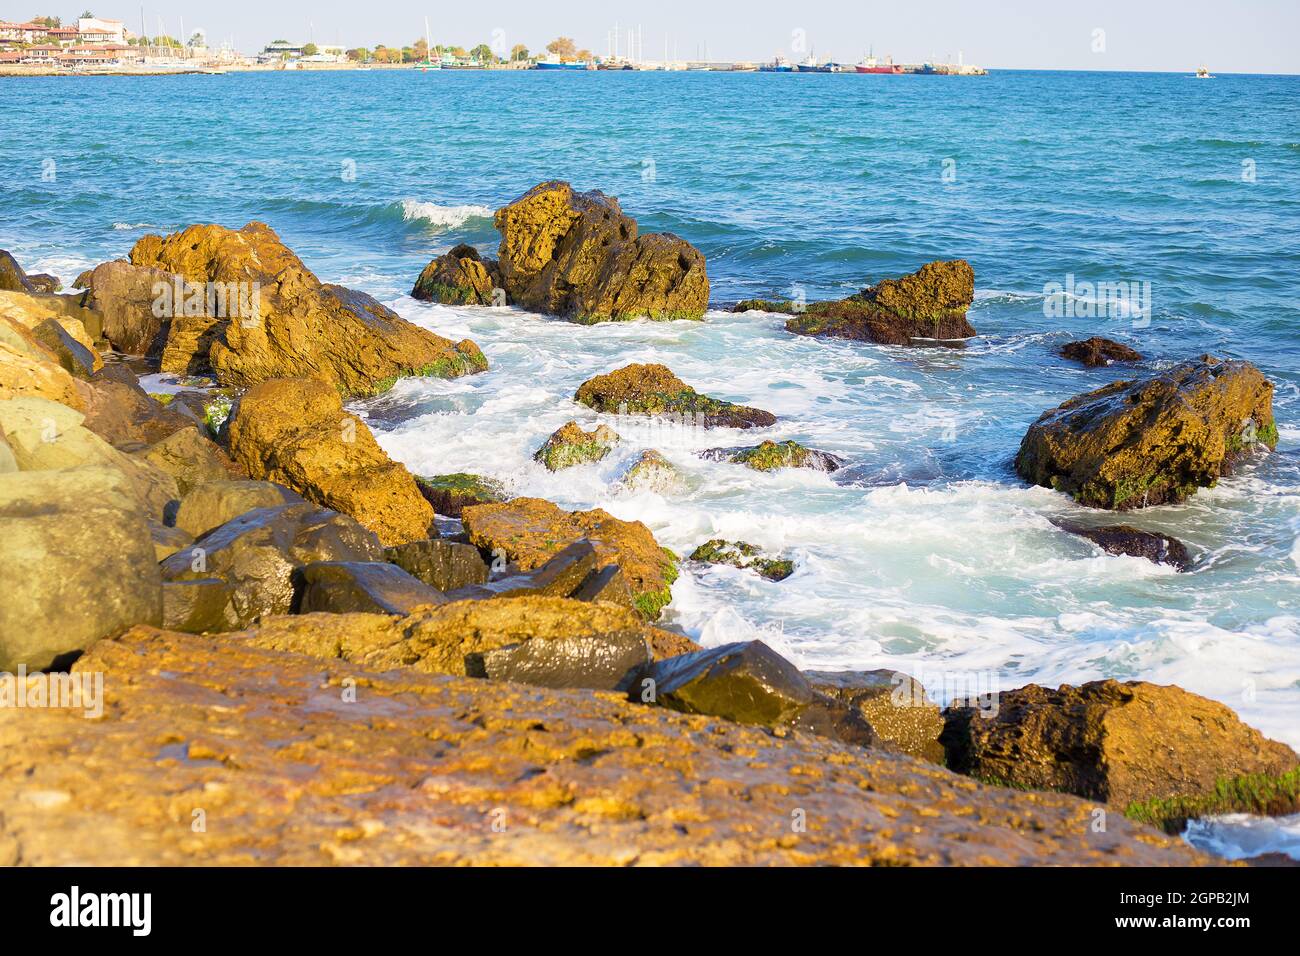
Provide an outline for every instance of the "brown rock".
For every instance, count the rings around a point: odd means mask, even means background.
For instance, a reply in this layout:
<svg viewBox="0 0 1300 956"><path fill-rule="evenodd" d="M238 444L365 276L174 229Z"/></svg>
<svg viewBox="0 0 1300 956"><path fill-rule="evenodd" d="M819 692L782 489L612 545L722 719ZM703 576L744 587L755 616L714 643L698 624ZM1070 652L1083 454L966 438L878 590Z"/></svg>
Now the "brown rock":
<svg viewBox="0 0 1300 956"><path fill-rule="evenodd" d="M240 471L217 445L199 433L197 429L190 427L178 431L150 447L143 457L176 480L179 495L183 497L196 487L210 481L234 480L240 476Z"/></svg>
<svg viewBox="0 0 1300 956"><path fill-rule="evenodd" d="M59 364L55 356L37 341L29 329L6 315L3 301L0 301L0 401L25 397L43 398L80 410L86 407L84 388L70 373Z"/></svg>
<svg viewBox="0 0 1300 956"><path fill-rule="evenodd" d="M1170 536L1141 530L1129 525L1117 525L1101 527L1090 527L1058 519L1052 521L1056 526L1067 532L1091 541L1107 553L1114 555L1125 555L1144 558L1158 564L1168 564L1180 571L1188 570L1192 562L1187 547L1179 540Z"/></svg>
<svg viewBox="0 0 1300 956"><path fill-rule="evenodd" d="M489 568L473 545L439 539L428 539L385 548L385 559L431 587L445 593L469 586L483 584L489 579Z"/></svg>
<svg viewBox="0 0 1300 956"><path fill-rule="evenodd" d="M983 717L977 707L952 706L948 709L942 738L950 768L986 780L1029 789L1063 791L1125 807L1136 801L1208 794L1219 780L1252 773L1280 774L1297 768L1300 758L1286 745L1270 740L1241 722L1229 708L1178 688L1137 681L1104 680L1053 689L1032 685L999 695L995 716Z"/></svg>
<svg viewBox="0 0 1300 956"><path fill-rule="evenodd" d="M269 481L235 480L210 480L196 485L186 492L179 501L171 522L175 527L195 537L203 535L237 517L253 510L303 502L303 498L287 488Z"/></svg>
<svg viewBox="0 0 1300 956"><path fill-rule="evenodd" d="M598 567L616 564L622 569L633 592L635 605L646 618L654 619L671 599L670 587L677 575L675 557L658 545L649 529L639 521L627 522L615 518L601 509L568 513L549 501L533 498L518 498L506 503L466 507L462 514L463 524L471 542L485 552L510 562L522 571L529 571L544 564L563 549L586 537L596 549Z"/></svg>
<svg viewBox="0 0 1300 956"><path fill-rule="evenodd" d="M432 260L421 273L411 293L413 298L447 304L496 305L506 303L494 301L494 291L502 286L496 260L482 258L475 248L466 244L459 244L447 253Z"/></svg>
<svg viewBox="0 0 1300 956"><path fill-rule="evenodd" d="M145 236L132 248L131 263L172 272L205 291L213 282L228 290L233 282L241 295L228 297L226 308L203 307L198 317L173 305L170 311L185 318L172 323L164 353L163 368L196 371L209 366L222 384L245 388L270 379L307 374L327 382L345 395L369 395L386 390L399 376L418 375L450 378L487 369L486 359L471 340L454 343L407 322L368 295L320 282L265 224L254 222L237 231L214 225L196 225L167 237Z"/></svg>
<svg viewBox="0 0 1300 956"><path fill-rule="evenodd" d="M301 613L321 612L338 613L360 612L405 615L421 606L446 604L449 600L440 592L393 564L381 562L329 561L305 565L300 572L302 588L297 609Z"/></svg>
<svg viewBox="0 0 1300 956"><path fill-rule="evenodd" d="M656 319L701 318L707 308L709 288L704 259L697 249L678 237L667 233L638 235L635 221L623 213L617 200L597 191L576 194L566 182L550 181L537 186L495 213L495 223L502 236L499 250L501 281L511 301L529 309L562 316L584 323L645 317Z"/></svg>
<svg viewBox="0 0 1300 956"><path fill-rule="evenodd" d="M1094 336L1085 340L1068 342L1060 348L1059 353L1065 358L1079 362L1088 367L1103 367L1116 362L1136 362L1142 360L1142 355L1135 350L1121 343L1101 337Z"/></svg>
<svg viewBox="0 0 1300 956"><path fill-rule="evenodd" d="M124 365L109 362L87 382L83 392L85 396L85 426L120 450L133 452L143 450L183 431L193 431L197 434L202 422L183 405L172 403L165 406L144 391L133 373Z"/></svg>
<svg viewBox="0 0 1300 956"><path fill-rule="evenodd" d="M0 250L0 291L30 293L37 291L13 256L5 250Z"/></svg>
<svg viewBox="0 0 1300 956"><path fill-rule="evenodd" d="M99 311L103 318L103 335L115 350L129 354L155 357L160 356L167 337L170 315L155 307L160 300L160 290L174 286L176 276L162 269L133 264L123 259L103 263L78 277L77 285L85 289L84 304Z"/></svg>
<svg viewBox="0 0 1300 956"><path fill-rule="evenodd" d="M903 752L940 765L944 763L944 750L938 740L944 725L939 706L930 701L922 684L904 673L883 669L863 671L807 671L803 674L817 692L853 707L870 726L878 739L893 745Z"/></svg>
<svg viewBox="0 0 1300 956"><path fill-rule="evenodd" d="M227 423L231 456L254 478L275 481L324 506L348 514L377 534L385 545L428 539L435 514L405 467L387 457L364 422L344 412L338 392L316 378L272 379L252 388L240 398Z"/></svg>
<svg viewBox="0 0 1300 956"><path fill-rule="evenodd" d="M610 426L599 424L589 431L584 430L576 421L570 421L552 433L534 455L533 459L542 464L551 472L581 464L598 461L604 458L621 439Z"/></svg>
<svg viewBox="0 0 1300 956"><path fill-rule="evenodd" d="M764 427L775 423L776 417L769 412L701 395L674 375L667 367L660 364L632 364L610 373L593 377L582 384L575 394L575 401L601 412L620 414L679 417L688 422L705 427L730 427L739 428Z"/></svg>
<svg viewBox="0 0 1300 956"><path fill-rule="evenodd" d="M1211 486L1239 460L1260 447L1272 449L1279 440L1272 410L1273 385L1250 363L1206 356L1130 381L1120 381L1076 397L1043 414L1027 431L1014 464L1018 473L1029 482L1063 491L1089 507L1125 510L1187 499L1198 487Z"/></svg>

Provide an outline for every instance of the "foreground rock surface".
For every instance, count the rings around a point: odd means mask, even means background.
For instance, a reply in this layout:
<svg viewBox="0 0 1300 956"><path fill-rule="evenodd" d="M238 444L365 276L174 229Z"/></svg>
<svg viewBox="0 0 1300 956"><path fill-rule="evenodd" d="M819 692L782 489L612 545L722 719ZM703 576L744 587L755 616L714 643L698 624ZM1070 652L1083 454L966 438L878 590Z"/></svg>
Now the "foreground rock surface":
<svg viewBox="0 0 1300 956"><path fill-rule="evenodd" d="M1101 834L1091 830L1093 805L1072 797L997 790L908 759L808 738L777 739L761 730L624 702L612 695L432 676L405 669L375 673L344 663L270 651L227 639L200 638L140 628L118 640L100 641L76 670L105 673L104 719L87 721L78 710L0 708L0 865L450 865L1095 864L1186 865L1210 861L1177 841L1115 817ZM807 831L791 832L794 809L805 811ZM205 832L193 831L196 809L204 811Z"/></svg>
<svg viewBox="0 0 1300 956"><path fill-rule="evenodd" d="M1066 792L1126 807L1133 802L1184 796L1199 796L1212 791L1219 780L1247 774L1282 774L1300 766L1300 758L1286 745L1269 739L1240 721L1228 707L1178 688L1137 681L1104 680L1053 689L1030 685L1000 695L995 716L983 716L977 707L953 706L946 713L942 739L950 769L1010 786Z"/></svg>
<svg viewBox="0 0 1300 956"><path fill-rule="evenodd" d="M776 417L770 412L702 395L683 382L665 366L660 364L631 364L613 372L593 377L582 384L575 394L575 401L603 413L655 416L673 416L704 427L728 427L739 428L764 427L775 423Z"/></svg>
<svg viewBox="0 0 1300 956"><path fill-rule="evenodd" d="M405 467L387 457L364 422L344 412L338 392L316 378L273 379L252 388L239 399L227 424L231 456L251 477L283 484L310 500L353 517L376 534L386 546L427 539L435 514Z"/></svg>
<svg viewBox="0 0 1300 956"><path fill-rule="evenodd" d="M1213 486L1239 460L1259 448L1273 449L1279 440L1272 409L1273 386L1250 362L1221 360L1208 355L1135 380L1117 382L1076 397L1043 414L1027 431L1015 461L1016 471L1029 482L1065 492L1086 506L1122 510L1183 501L1201 487Z"/></svg>
<svg viewBox="0 0 1300 956"><path fill-rule="evenodd" d="M575 193L567 182L551 181L537 186L495 213L495 224L500 231L499 264L501 282L513 304L585 323L646 317L654 319L701 318L708 306L709 286L703 254L687 242L668 233L638 235L637 222L623 213L616 199L599 192Z"/></svg>

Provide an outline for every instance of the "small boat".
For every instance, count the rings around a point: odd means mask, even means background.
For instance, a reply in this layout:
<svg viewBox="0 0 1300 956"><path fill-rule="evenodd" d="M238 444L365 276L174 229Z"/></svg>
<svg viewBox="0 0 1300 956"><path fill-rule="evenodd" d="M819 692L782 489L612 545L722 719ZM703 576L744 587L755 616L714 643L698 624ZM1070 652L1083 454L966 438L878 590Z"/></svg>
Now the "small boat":
<svg viewBox="0 0 1300 956"><path fill-rule="evenodd" d="M833 71L833 65L829 63L824 64L820 64L814 56L811 54L797 65L797 71L801 73L814 72L828 73Z"/></svg>
<svg viewBox="0 0 1300 956"><path fill-rule="evenodd" d="M1206 66L1201 66L1197 68L1195 76L1198 79L1209 79L1214 78Z"/></svg>
<svg viewBox="0 0 1300 956"><path fill-rule="evenodd" d="M759 67L759 71L764 72L773 72L784 73L793 72L794 68L785 57L779 55L769 64L764 64Z"/></svg>
<svg viewBox="0 0 1300 956"><path fill-rule="evenodd" d="M881 63L872 55L868 55L863 61L855 65L856 73L873 74L902 74L901 66L894 64L891 56L886 58L885 62Z"/></svg>
<svg viewBox="0 0 1300 956"><path fill-rule="evenodd" d="M425 18L426 38L426 60L417 64L422 73L431 70L442 70L441 57L435 62L432 57L432 47L430 37L429 22L427 17Z"/></svg>
<svg viewBox="0 0 1300 956"><path fill-rule="evenodd" d="M540 70L588 70L588 64L584 61L565 61L555 57L548 57L547 59L539 60L534 64L534 68Z"/></svg>

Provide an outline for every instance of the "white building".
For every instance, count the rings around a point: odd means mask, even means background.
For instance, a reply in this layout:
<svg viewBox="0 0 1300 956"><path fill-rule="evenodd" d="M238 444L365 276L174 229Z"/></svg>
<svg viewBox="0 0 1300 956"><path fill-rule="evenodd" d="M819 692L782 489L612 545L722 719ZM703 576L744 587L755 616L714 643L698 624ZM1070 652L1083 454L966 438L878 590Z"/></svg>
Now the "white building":
<svg viewBox="0 0 1300 956"><path fill-rule="evenodd" d="M79 18L77 28L81 43L107 43L126 44L128 37L125 24L121 21L96 18Z"/></svg>

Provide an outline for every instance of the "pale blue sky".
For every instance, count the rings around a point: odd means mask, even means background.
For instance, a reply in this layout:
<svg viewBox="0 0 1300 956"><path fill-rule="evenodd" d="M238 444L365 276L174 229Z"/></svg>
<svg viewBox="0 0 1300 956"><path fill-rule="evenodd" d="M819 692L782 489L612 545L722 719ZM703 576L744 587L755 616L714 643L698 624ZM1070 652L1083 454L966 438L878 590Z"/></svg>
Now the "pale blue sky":
<svg viewBox="0 0 1300 956"><path fill-rule="evenodd" d="M646 58L662 58L666 36L682 60L707 53L712 59L770 59L777 51L789 55L797 29L820 59L858 60L869 45L904 62L953 57L960 49L968 62L996 68L1030 68L1185 71L1203 63L1220 72L1300 73L1300 0L1109 0L1073 3L1056 0L798 0L551 0L503 0L474 4L405 0L145 0L147 31L156 34L161 16L169 34L202 26L214 40L234 37L240 49L251 52L276 37L305 42L313 28L316 41L366 46L407 44L424 32L424 17L429 17L435 41L469 45L491 41L496 29L510 46L519 41L536 50L560 33L601 54L616 18L624 27L641 25ZM123 20L138 31L141 3L130 0L84 0L78 8L51 6L44 0L0 0L0 19L24 20L40 9L70 20L88 6L99 15ZM1094 52L1095 30L1104 30L1104 51Z"/></svg>

